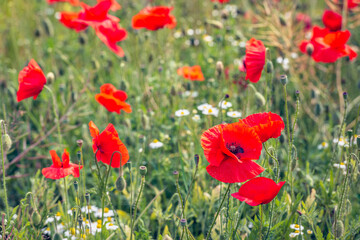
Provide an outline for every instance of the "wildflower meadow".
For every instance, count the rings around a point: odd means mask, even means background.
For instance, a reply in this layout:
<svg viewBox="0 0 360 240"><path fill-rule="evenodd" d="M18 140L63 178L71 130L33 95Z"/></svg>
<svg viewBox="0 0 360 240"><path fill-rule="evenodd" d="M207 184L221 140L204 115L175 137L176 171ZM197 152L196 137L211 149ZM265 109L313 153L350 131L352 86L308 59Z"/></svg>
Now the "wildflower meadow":
<svg viewBox="0 0 360 240"><path fill-rule="evenodd" d="M360 31L360 0L354 0L140 0L0 0L0 144L1 150L0 187L0 240L149 240L226 240L230 239L249 240L360 240L360 122L360 67L359 63Z"/></svg>

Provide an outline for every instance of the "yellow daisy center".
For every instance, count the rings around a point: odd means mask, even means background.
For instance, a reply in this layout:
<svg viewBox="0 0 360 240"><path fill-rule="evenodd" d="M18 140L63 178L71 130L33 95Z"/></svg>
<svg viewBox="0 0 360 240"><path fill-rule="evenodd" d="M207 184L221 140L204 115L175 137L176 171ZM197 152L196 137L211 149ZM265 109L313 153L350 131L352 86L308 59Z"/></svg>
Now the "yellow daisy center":
<svg viewBox="0 0 360 240"><path fill-rule="evenodd" d="M300 231L299 230L295 230L295 233L300 233Z"/></svg>
<svg viewBox="0 0 360 240"><path fill-rule="evenodd" d="M344 166L346 164L343 162L341 162L340 165Z"/></svg>
<svg viewBox="0 0 360 240"><path fill-rule="evenodd" d="M154 142L152 143L156 143L160 142L156 139L152 141Z"/></svg>
<svg viewBox="0 0 360 240"><path fill-rule="evenodd" d="M109 212L109 208L104 208L104 212L107 213Z"/></svg>
<svg viewBox="0 0 360 240"><path fill-rule="evenodd" d="M321 146L322 145L324 148L326 146L326 142L322 142Z"/></svg>
<svg viewBox="0 0 360 240"><path fill-rule="evenodd" d="M300 227L297 223L295 226L295 228L299 228Z"/></svg>
<svg viewBox="0 0 360 240"><path fill-rule="evenodd" d="M61 214L62 213L58 212L57 211L56 216L60 217L58 216L61 216Z"/></svg>
<svg viewBox="0 0 360 240"><path fill-rule="evenodd" d="M71 235L75 235L76 233L76 232L75 228L70 228L70 230L69 230Z"/></svg>

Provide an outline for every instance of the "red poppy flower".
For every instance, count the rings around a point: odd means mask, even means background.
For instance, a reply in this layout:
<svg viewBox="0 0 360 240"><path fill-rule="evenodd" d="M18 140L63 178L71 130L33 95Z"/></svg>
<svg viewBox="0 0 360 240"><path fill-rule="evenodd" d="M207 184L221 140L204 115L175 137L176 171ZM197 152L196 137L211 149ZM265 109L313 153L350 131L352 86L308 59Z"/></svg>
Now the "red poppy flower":
<svg viewBox="0 0 360 240"><path fill-rule="evenodd" d="M110 112L115 112L119 114L121 110L126 111L124 112L131 113L132 111L131 106L125 102L127 98L127 94L124 91L118 90L111 84L103 84L100 88L100 94L96 94L95 97L96 101L97 101L102 105Z"/></svg>
<svg viewBox="0 0 360 240"><path fill-rule="evenodd" d="M336 31L341 30L342 24L342 16L339 14L333 11L329 10L325 10L323 15L322 19L324 26L332 31Z"/></svg>
<svg viewBox="0 0 360 240"><path fill-rule="evenodd" d="M97 160L102 162L105 164L110 165L111 161L111 167L118 168L126 164L129 159L128 151L126 147L119 138L116 130L112 124L108 124L104 131L100 133L96 125L90 120L89 127L90 133L93 139L93 150L96 155ZM118 151L120 153L114 153ZM112 157L112 162L111 160Z"/></svg>
<svg viewBox="0 0 360 240"><path fill-rule="evenodd" d="M204 154L209 164L207 168L207 171L211 176L219 181L227 183L242 182L255 177L261 173L264 169L251 160L256 160L260 157L262 146L260 139L254 130L245 124L238 121L237 123L216 125L204 132L201 138L201 145L204 150Z"/></svg>
<svg viewBox="0 0 360 240"><path fill-rule="evenodd" d="M176 25L176 20L174 16L169 14L171 10L172 12L173 8L174 7L157 6L155 7L147 7L141 10L137 15L133 16L132 21L132 25L134 29L138 29L145 28L149 30L153 31L166 27L170 29L174 28Z"/></svg>
<svg viewBox="0 0 360 240"><path fill-rule="evenodd" d="M353 60L357 55L355 51L346 44L351 34L348 30L342 31L330 32L330 30L326 28L321 28L317 26L314 26L313 31L313 35L310 41L302 41L299 47L302 52L306 54L306 49L308 44L312 44L314 50L311 56L317 62L321 62L328 63L335 62L339 58L343 57L348 56L350 60Z"/></svg>
<svg viewBox="0 0 360 240"><path fill-rule="evenodd" d="M78 6L80 4L80 0L47 0L48 4L53 4L59 2L67 2L74 6Z"/></svg>
<svg viewBox="0 0 360 240"><path fill-rule="evenodd" d="M266 142L268 139L273 138L277 138L281 135L281 131L285 128L285 124L280 116L274 113L269 112L267 113L258 113L247 116L245 119L238 120L248 125L250 127L254 129L254 130L258 135L261 141L262 142Z"/></svg>
<svg viewBox="0 0 360 240"><path fill-rule="evenodd" d="M238 192L230 194L235 198L241 201L245 201L248 204L252 206L257 206L257 205L270 203L276 196L282 187L285 183L285 181L281 182L277 184L271 179L263 177L259 177L252 179L245 183L241 186Z"/></svg>
<svg viewBox="0 0 360 240"><path fill-rule="evenodd" d="M222 4L224 3L228 3L230 1L228 0L210 0L213 2L218 2Z"/></svg>
<svg viewBox="0 0 360 240"><path fill-rule="evenodd" d="M65 26L78 32L79 32L87 28L89 26L86 24L78 22L79 17L80 13L72 12L60 12L58 16L59 21Z"/></svg>
<svg viewBox="0 0 360 240"><path fill-rule="evenodd" d="M79 176L79 172L83 167L83 166L71 163L70 164L70 159L69 154L65 148L62 157L62 162L54 149L49 151L52 159L53 163L50 167L42 169L42 174L43 174L45 178L56 179L60 179L65 177L69 175L73 175L76 178L80 177Z"/></svg>
<svg viewBox="0 0 360 240"><path fill-rule="evenodd" d="M186 66L182 67L177 70L177 74L184 77L184 78L189 79L193 81L204 81L205 79L202 72L201 67L198 65L197 65L190 67L191 66Z"/></svg>
<svg viewBox="0 0 360 240"><path fill-rule="evenodd" d="M297 13L296 16L296 21L299 23L303 23L304 25L304 29L306 30L310 30L311 28L312 23L311 22L311 17L309 15L302 13Z"/></svg>
<svg viewBox="0 0 360 240"><path fill-rule="evenodd" d="M360 5L360 0L347 0L347 5L348 9L352 9L358 7L356 6ZM334 0L335 3L339 3L339 0ZM341 0L340 2L344 2L345 1Z"/></svg>
<svg viewBox="0 0 360 240"><path fill-rule="evenodd" d="M121 9L121 5L115 0L111 0L111 5L110 10L112 11L116 11ZM105 0L97 0L98 3L102 1L107 1Z"/></svg>
<svg viewBox="0 0 360 240"><path fill-rule="evenodd" d="M39 95L43 88L46 83L46 78L43 72L37 63L36 63L34 59L31 59L28 65L21 70L18 75L19 89L17 93L17 101L19 102L27 98L32 97L36 99L38 95Z"/></svg>
<svg viewBox="0 0 360 240"><path fill-rule="evenodd" d="M119 45L118 47L117 42L125 40L127 36L127 34L126 30L120 27L117 22L111 21L113 20L108 19L99 24L95 27L94 28L96 32L96 34L103 43L118 56L122 57L125 55L123 50Z"/></svg>
<svg viewBox="0 0 360 240"><path fill-rule="evenodd" d="M265 64L265 52L266 50L264 44L259 40L252 38L246 44L246 51L244 63L244 67L246 71L246 79L254 83L258 82L261 76L261 74Z"/></svg>

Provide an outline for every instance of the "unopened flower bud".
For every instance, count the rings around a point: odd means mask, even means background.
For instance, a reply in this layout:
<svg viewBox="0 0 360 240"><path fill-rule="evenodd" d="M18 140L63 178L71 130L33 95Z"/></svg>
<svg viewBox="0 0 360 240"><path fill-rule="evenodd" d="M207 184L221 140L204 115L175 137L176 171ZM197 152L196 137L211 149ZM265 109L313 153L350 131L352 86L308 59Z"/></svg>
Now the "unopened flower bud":
<svg viewBox="0 0 360 240"><path fill-rule="evenodd" d="M180 223L182 227L186 227L187 221L186 219L182 219L181 218Z"/></svg>
<svg viewBox="0 0 360 240"><path fill-rule="evenodd" d="M62 240L62 238L60 234L58 233L56 233L54 234L52 239L55 240Z"/></svg>
<svg viewBox="0 0 360 240"><path fill-rule="evenodd" d="M46 79L48 84L50 84L54 82L55 80L55 74L53 72L49 72L48 74L47 72Z"/></svg>
<svg viewBox="0 0 360 240"><path fill-rule="evenodd" d="M297 209L297 213L300 215L298 216L302 216L302 212L298 210Z"/></svg>
<svg viewBox="0 0 360 240"><path fill-rule="evenodd" d="M264 97L261 93L257 92L255 94L255 98L258 105L260 106L264 106L266 102L265 98Z"/></svg>
<svg viewBox="0 0 360 240"><path fill-rule="evenodd" d="M272 61L268 60L267 62L266 69L267 74L268 73L272 73L274 69Z"/></svg>
<svg viewBox="0 0 360 240"><path fill-rule="evenodd" d="M81 151L77 151L77 156L79 164L81 161L81 155L82 155Z"/></svg>
<svg viewBox="0 0 360 240"><path fill-rule="evenodd" d="M227 99L230 97L229 94L226 94L224 98Z"/></svg>
<svg viewBox="0 0 360 240"><path fill-rule="evenodd" d="M147 172L147 167L145 166L141 166L139 167L140 171L140 175L142 176L145 176Z"/></svg>
<svg viewBox="0 0 360 240"><path fill-rule="evenodd" d="M286 24L287 26L286 21L283 15L280 15L279 18L280 23L282 26L286 26Z"/></svg>
<svg viewBox="0 0 360 240"><path fill-rule="evenodd" d="M312 43L308 43L306 46L306 53L310 56L311 56L314 50L314 47Z"/></svg>
<svg viewBox="0 0 360 240"><path fill-rule="evenodd" d="M352 129L350 129L347 131L348 141L351 142L351 139L353 135L353 133Z"/></svg>
<svg viewBox="0 0 360 240"><path fill-rule="evenodd" d="M46 34L51 37L54 36L54 30L53 25L49 18L43 18L43 19L42 23Z"/></svg>
<svg viewBox="0 0 360 240"><path fill-rule="evenodd" d="M80 139L76 141L79 148L80 147L81 148L83 144L83 140L81 139Z"/></svg>
<svg viewBox="0 0 360 240"><path fill-rule="evenodd" d="M216 74L219 78L221 76L224 70L224 66L222 62L220 61L219 60L216 64Z"/></svg>
<svg viewBox="0 0 360 240"><path fill-rule="evenodd" d="M9 135L8 134L4 134L2 137L2 141L4 150L6 153L9 149L10 151L10 149L12 145L12 141Z"/></svg>
<svg viewBox="0 0 360 240"><path fill-rule="evenodd" d="M90 193L86 193L85 196L85 198L88 206L90 203Z"/></svg>
<svg viewBox="0 0 360 240"><path fill-rule="evenodd" d="M347 100L348 96L348 93L347 92L343 92L343 96L344 100Z"/></svg>
<svg viewBox="0 0 360 240"><path fill-rule="evenodd" d="M174 175L176 180L178 180L179 176L179 172L175 170L174 172L173 170L173 175Z"/></svg>
<svg viewBox="0 0 360 240"><path fill-rule="evenodd" d="M75 180L73 184L75 189L77 192L78 190L78 182L76 181Z"/></svg>
<svg viewBox="0 0 360 240"><path fill-rule="evenodd" d="M288 81L287 75L281 75L280 78L280 82L284 85L285 85L289 82Z"/></svg>
<svg viewBox="0 0 360 240"><path fill-rule="evenodd" d="M122 192L126 187L126 181L123 176L121 176L117 178L116 183L116 187L118 191Z"/></svg>
<svg viewBox="0 0 360 240"><path fill-rule="evenodd" d="M197 167L199 163L199 156L200 155L196 154L194 155L194 159L196 166Z"/></svg>
<svg viewBox="0 0 360 240"><path fill-rule="evenodd" d="M171 89L170 93L172 96L176 96L177 95L176 90L174 86L172 86Z"/></svg>
<svg viewBox="0 0 360 240"><path fill-rule="evenodd" d="M344 225L342 221L341 220L337 220L335 225L335 223L334 222L332 229L333 231L333 235L334 234L336 238L340 238L343 235L344 231Z"/></svg>
<svg viewBox="0 0 360 240"><path fill-rule="evenodd" d="M315 106L315 115L318 116L321 114L321 107L319 103L318 102Z"/></svg>
<svg viewBox="0 0 360 240"><path fill-rule="evenodd" d="M299 99L300 91L298 90L296 90L295 95L297 99Z"/></svg>
<svg viewBox="0 0 360 240"><path fill-rule="evenodd" d="M41 217L40 214L36 211L35 211L32 216L32 220L34 225L39 225L41 221Z"/></svg>

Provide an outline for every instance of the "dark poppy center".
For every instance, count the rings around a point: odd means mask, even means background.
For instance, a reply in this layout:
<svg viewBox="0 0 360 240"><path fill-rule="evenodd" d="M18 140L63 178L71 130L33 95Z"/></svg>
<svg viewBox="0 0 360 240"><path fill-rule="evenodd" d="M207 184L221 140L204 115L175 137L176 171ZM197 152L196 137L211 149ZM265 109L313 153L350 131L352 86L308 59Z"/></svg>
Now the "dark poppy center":
<svg viewBox="0 0 360 240"><path fill-rule="evenodd" d="M227 149L232 153L238 157L237 154L244 153L244 149L239 145L235 143L229 143L231 144L226 144Z"/></svg>

